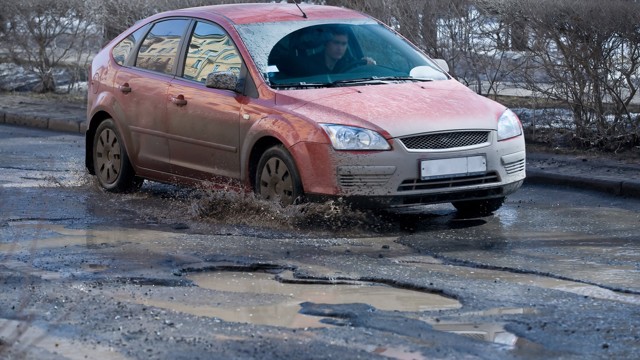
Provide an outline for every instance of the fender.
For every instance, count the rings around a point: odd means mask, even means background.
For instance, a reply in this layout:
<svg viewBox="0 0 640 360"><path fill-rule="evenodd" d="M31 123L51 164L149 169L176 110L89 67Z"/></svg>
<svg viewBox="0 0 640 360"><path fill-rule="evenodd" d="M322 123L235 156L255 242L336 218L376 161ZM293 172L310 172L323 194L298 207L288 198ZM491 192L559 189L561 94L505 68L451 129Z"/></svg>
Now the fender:
<svg viewBox="0 0 640 360"><path fill-rule="evenodd" d="M286 149L291 152L293 147L297 144L303 142L308 142L324 144L329 144L329 140L323 129L313 121L291 114L270 114L261 118L252 125L245 135L241 151L241 164L244 164L241 170L241 178L245 181L250 180L251 153L254 148L262 139L268 138L272 138L283 144ZM300 160L293 153L296 166L300 170Z"/></svg>

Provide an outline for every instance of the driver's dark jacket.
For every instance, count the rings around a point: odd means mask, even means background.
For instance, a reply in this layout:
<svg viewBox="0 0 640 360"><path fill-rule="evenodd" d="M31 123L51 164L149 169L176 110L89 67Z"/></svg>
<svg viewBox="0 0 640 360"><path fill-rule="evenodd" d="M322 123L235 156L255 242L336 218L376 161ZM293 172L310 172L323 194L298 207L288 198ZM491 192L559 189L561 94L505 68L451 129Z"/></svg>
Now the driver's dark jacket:
<svg viewBox="0 0 640 360"><path fill-rule="evenodd" d="M324 52L320 52L309 57L307 61L299 65L302 73L306 76L310 76L324 74L333 74L343 72L356 60L346 55L338 61L332 70L327 67L325 61Z"/></svg>

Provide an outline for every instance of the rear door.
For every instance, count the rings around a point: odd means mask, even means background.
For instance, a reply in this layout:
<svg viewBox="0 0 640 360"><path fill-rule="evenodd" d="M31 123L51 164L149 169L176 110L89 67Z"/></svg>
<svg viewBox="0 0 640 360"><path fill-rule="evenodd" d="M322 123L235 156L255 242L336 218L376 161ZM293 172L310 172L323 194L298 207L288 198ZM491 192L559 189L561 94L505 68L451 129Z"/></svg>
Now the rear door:
<svg viewBox="0 0 640 360"><path fill-rule="evenodd" d="M153 176L154 172L169 172L169 149L167 135L167 124L166 115L168 86L175 75L181 41L191 20L183 19L168 19L155 22L137 50L136 56L130 60L129 66L120 68L115 77L114 93L121 106L121 110L130 138L129 155L141 174Z"/></svg>

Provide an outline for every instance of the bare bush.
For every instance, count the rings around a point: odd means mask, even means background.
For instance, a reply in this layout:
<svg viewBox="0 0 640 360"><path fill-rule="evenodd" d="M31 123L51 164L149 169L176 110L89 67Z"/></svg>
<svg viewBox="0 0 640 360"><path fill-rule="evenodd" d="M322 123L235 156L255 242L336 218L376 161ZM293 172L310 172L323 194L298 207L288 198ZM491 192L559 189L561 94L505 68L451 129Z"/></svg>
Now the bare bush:
<svg viewBox="0 0 640 360"><path fill-rule="evenodd" d="M56 87L53 71L57 67L65 65L74 66L79 66L89 58L83 53L91 35L95 33L95 24L92 9L93 1L69 0L61 0L54 2L43 0L25 0L5 3L3 11L5 19L3 34L0 40L9 57L13 62L34 72L39 78L41 82L34 91L45 92L54 91Z"/></svg>
<svg viewBox="0 0 640 360"><path fill-rule="evenodd" d="M522 86L555 101L559 101L572 110L574 121L575 140L578 145L599 147L614 150L639 144L638 117L631 112L630 105L637 94L640 79L640 3L618 0L606 2L595 0L567 0L560 2L548 0L527 0L523 1L502 1L501 15L516 18L519 23L525 23L530 33L526 50L526 67L519 73Z"/></svg>
<svg viewBox="0 0 640 360"><path fill-rule="evenodd" d="M561 105L572 110L576 143L614 149L639 143L640 116L632 108L637 102L640 79L640 2L627 0L614 0L606 2L598 0L409 0L398 2L386 0L320 0L306 2L348 7L373 15L399 32L431 56L448 61L452 75L481 95L499 96L506 87L527 90L539 100ZM62 65L72 67L76 78L83 76L89 60L99 45L107 42L142 18L166 10L212 4L249 2L241 0L121 0L99 1L61 0L54 2L47 0L26 0L6 4L0 16L0 43L6 54L13 62L32 69L42 79L38 91L50 91L56 88L52 70Z"/></svg>

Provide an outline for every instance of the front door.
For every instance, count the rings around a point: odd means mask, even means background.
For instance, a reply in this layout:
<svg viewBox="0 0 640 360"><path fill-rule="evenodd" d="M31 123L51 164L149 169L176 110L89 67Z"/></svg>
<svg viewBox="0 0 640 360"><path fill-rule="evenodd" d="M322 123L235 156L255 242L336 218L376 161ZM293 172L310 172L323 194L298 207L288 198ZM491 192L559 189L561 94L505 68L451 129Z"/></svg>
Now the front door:
<svg viewBox="0 0 640 360"><path fill-rule="evenodd" d="M189 39L182 77L178 77L170 84L168 92L169 101L167 112L171 169L175 174L202 179L209 179L215 176L225 176L235 178L240 177L239 134L239 126L242 95L230 90L210 89L204 85L208 74L216 72L230 71L239 75L242 64L241 58L229 35L219 26L205 22L197 22Z"/></svg>

